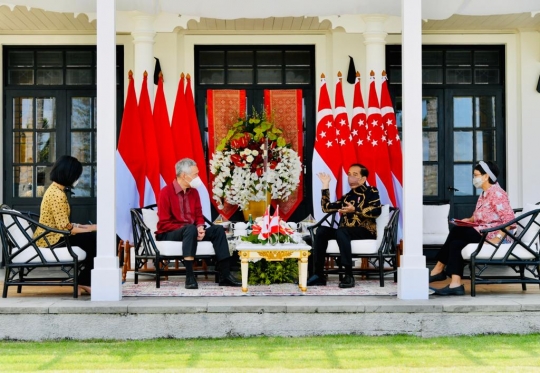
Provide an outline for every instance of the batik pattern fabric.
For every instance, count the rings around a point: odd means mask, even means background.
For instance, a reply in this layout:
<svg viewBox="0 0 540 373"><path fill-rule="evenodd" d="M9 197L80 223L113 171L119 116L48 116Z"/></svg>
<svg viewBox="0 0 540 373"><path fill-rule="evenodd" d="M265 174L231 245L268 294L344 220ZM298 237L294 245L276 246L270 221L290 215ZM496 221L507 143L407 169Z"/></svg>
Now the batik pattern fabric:
<svg viewBox="0 0 540 373"><path fill-rule="evenodd" d="M362 185L352 189L335 202L330 202L330 193L328 189L322 189L321 207L324 213L336 212L344 207L349 203L355 207L355 212L351 213L341 214L339 227L363 227L372 233L376 236L377 232L376 225L376 219L381 213L381 206L379 194L377 187Z"/></svg>
<svg viewBox="0 0 540 373"><path fill-rule="evenodd" d="M478 226L473 227L479 232L484 229L493 227L504 224L515 218L515 215L509 201L507 193L497 183L492 185L489 189L485 191L479 196L475 210L473 214L474 222L478 224ZM499 232L495 231L488 234L486 239L490 240L495 237Z"/></svg>

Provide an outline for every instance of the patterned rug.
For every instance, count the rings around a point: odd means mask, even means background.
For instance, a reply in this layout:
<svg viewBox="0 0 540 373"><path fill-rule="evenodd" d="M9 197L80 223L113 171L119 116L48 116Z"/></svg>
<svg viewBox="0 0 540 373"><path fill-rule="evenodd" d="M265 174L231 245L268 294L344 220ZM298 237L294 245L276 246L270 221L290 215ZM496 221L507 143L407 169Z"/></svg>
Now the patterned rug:
<svg viewBox="0 0 540 373"><path fill-rule="evenodd" d="M128 297L132 296L137 297L171 297L194 296L198 297L213 296L317 296L325 295L332 296L340 295L345 296L365 296L369 295L388 296L393 296L397 295L397 284L390 280L385 282L385 287L380 287L378 280L357 280L355 288L345 289L338 288L338 279L334 281L329 281L326 286L319 286L309 287L307 293L302 293L296 284L249 285L247 293L243 293L241 288L219 286L219 285L211 281L198 281L199 289L195 290L185 290L183 281L161 281L161 287L156 290L155 282L145 281L136 285L132 282L127 282L123 284L123 296Z"/></svg>

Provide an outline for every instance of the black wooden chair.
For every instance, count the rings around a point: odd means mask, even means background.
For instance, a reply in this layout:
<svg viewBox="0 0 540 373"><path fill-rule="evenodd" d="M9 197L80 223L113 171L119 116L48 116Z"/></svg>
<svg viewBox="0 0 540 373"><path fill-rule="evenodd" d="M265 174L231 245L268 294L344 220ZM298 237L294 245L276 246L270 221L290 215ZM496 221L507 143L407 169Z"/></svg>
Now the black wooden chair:
<svg viewBox="0 0 540 373"><path fill-rule="evenodd" d="M9 286L17 286L17 293L21 293L23 286L68 286L73 287L73 297L78 298L78 274L84 267L84 261L86 257L86 252L78 247L70 245L68 240L61 239L57 244L49 244L46 235L50 233L60 233L65 239L70 235L70 231L57 230L39 223L39 217L35 214L12 210L3 206L0 210L0 234L2 242L3 257L5 261L5 277L2 297L6 299ZM40 277L33 271L39 268L56 268L59 275L55 276ZM34 238L34 232L38 226L45 230L38 236ZM37 242L42 238L48 244L44 247L40 247Z"/></svg>
<svg viewBox="0 0 540 373"><path fill-rule="evenodd" d="M185 269L169 269L169 263L173 260L183 260L182 246L181 242L175 241L155 241L154 233L157 229L158 218L156 204L142 208L135 208L131 209L131 214L133 233L133 242L135 258L134 279L134 283L137 284L139 275L147 275L154 276L156 281L156 288L160 288L160 280L161 276L178 275L185 275ZM215 264L215 252L211 242L202 241L197 243L197 248L195 260L202 260ZM194 274L214 274L216 283L219 281L218 273L214 270L208 270L203 267L202 270L194 270ZM149 269L148 262L153 261L153 268ZM206 223L210 225L214 224L205 218Z"/></svg>
<svg viewBox="0 0 540 373"><path fill-rule="evenodd" d="M400 209L383 205L381 214L377 219L377 239L373 240L354 240L351 242L353 258L359 258L368 260L368 267L353 267L353 275L360 275L368 277L374 274L378 275L380 282L380 286L384 288L384 277L388 274L393 273L394 277L394 282L397 282L397 233ZM308 227L312 242L315 243L315 235L317 228L323 225L331 227L337 226L338 213L329 213L313 226ZM326 258L337 258L341 257L336 240L330 240L326 252ZM326 269L325 274L339 274L341 278L345 270L338 259L338 269ZM312 249L313 259L315 261L316 252ZM390 267L385 268L386 264Z"/></svg>
<svg viewBox="0 0 540 373"><path fill-rule="evenodd" d="M462 251L462 255L470 269L471 287L471 296L476 296L476 284L499 284L518 283L522 284L522 289L526 291L526 284L540 284L539 272L540 268L540 255L539 251L540 245L539 237L540 229L540 208L536 205L528 205L519 216L505 224L487 229L481 230L482 238L478 244L469 244ZM487 234L494 231L502 231L504 236L510 239L509 243L503 241L496 244L487 241ZM494 267L508 267L512 270L510 274L489 274L488 269Z"/></svg>

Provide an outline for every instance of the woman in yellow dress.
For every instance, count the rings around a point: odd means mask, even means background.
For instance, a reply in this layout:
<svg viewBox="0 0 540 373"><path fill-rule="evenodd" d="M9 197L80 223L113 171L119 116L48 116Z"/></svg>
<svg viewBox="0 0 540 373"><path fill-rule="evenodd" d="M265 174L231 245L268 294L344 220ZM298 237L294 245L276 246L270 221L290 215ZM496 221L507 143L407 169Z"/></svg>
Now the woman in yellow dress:
<svg viewBox="0 0 540 373"><path fill-rule="evenodd" d="M79 287L79 291L84 290L89 294L91 291L91 281L90 276L96 254L96 235L97 225L93 224L84 224L72 223L70 219L70 214L71 210L66 193L68 188L72 188L76 186L82 173L82 164L75 158L67 155L63 155L57 160L51 169L50 176L52 183L45 192L41 203L39 223L60 230L69 230L72 234L68 237L71 246L78 246L86 252L85 266L81 271L78 278ZM38 241L38 245L44 247L58 243L64 237L60 234L56 233L50 233L45 237ZM43 229L38 227L34 233L34 237L42 233Z"/></svg>

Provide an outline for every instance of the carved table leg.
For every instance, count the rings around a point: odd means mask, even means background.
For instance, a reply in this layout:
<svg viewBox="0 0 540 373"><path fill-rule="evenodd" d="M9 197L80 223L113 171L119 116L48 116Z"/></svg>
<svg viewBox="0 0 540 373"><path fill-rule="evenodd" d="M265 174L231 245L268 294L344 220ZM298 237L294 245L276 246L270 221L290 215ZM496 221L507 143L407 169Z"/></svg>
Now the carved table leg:
<svg viewBox="0 0 540 373"><path fill-rule="evenodd" d="M242 286L242 290L244 293L248 291L248 273L249 267L248 256L248 252L241 252L243 251L239 252L239 255L241 259L241 266Z"/></svg>
<svg viewBox="0 0 540 373"><path fill-rule="evenodd" d="M306 292L307 290L307 271L309 251L301 251L300 254L300 267L299 280L300 288L302 292Z"/></svg>

